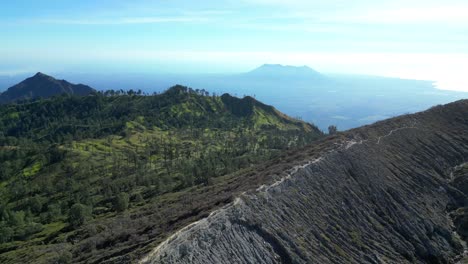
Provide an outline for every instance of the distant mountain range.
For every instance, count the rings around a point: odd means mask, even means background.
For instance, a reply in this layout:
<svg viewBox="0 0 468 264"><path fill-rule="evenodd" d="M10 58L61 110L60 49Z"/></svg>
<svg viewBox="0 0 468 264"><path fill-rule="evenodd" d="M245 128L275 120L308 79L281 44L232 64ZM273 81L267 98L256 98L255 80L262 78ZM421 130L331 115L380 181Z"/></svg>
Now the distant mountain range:
<svg viewBox="0 0 468 264"><path fill-rule="evenodd" d="M323 74L306 66L299 67L267 64L245 73L226 75L178 76L158 77L158 80L163 82L172 78L178 82L194 88L203 89L218 93L227 92L236 95L251 95L263 102L273 105L281 111L291 116L300 117L304 120L316 124L321 130L327 130L328 125L336 125L340 131L373 123L377 121L407 113L412 113L423 110L435 105L448 103L456 100L468 98L468 93L440 90L435 88L432 81L414 80L374 76L334 74Z"/></svg>
<svg viewBox="0 0 468 264"><path fill-rule="evenodd" d="M74 82L85 83L99 90L113 89L118 90L140 89L146 92L161 92L177 83L197 89L203 89L220 95L226 93L239 96L249 95L269 105L273 105L282 112L290 116L299 117L306 121L316 124L319 128L325 131L329 125L336 125L340 131L372 123L387 118L407 113L412 113L423 110L435 105L448 103L460 99L468 98L468 93L439 90L435 88L432 81L411 80L385 77L336 74L325 74L306 66L299 67L275 64L266 64L247 72L235 74L208 74L202 75L174 74L101 74L97 73L89 74L59 74L58 77ZM24 76L0 77L0 85L6 87L16 81L20 81Z"/></svg>
<svg viewBox="0 0 468 264"><path fill-rule="evenodd" d="M41 98L49 98L56 95L65 94L84 96L96 91L94 89L86 85L80 84L73 84L63 80L58 80L45 74L38 72L37 74L9 88L4 92L0 94L0 103L8 103L21 100Z"/></svg>

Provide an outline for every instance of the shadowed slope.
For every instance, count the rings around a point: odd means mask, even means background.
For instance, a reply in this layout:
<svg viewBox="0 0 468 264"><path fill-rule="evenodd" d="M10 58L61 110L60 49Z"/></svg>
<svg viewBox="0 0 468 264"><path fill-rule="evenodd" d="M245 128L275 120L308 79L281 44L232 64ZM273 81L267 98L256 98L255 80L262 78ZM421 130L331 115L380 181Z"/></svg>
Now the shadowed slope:
<svg viewBox="0 0 468 264"><path fill-rule="evenodd" d="M6 91L0 94L0 103L8 103L26 99L47 98L57 95L65 94L84 96L96 91L94 89L88 86L80 84L75 85L63 80L58 80L52 77L39 72L35 75L25 80L18 84L11 87Z"/></svg>

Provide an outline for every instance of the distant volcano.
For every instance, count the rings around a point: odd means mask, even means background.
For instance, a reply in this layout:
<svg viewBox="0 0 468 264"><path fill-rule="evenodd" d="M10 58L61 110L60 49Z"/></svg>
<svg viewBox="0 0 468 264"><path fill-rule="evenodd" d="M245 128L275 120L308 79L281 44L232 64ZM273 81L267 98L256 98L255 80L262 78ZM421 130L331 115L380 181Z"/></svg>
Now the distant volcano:
<svg viewBox="0 0 468 264"><path fill-rule="evenodd" d="M325 77L318 72L311 68L307 66L292 66L276 64L265 64L245 74L248 76L257 77L285 78L283 77L292 78L296 78L305 79L303 78L312 79L321 79Z"/></svg>

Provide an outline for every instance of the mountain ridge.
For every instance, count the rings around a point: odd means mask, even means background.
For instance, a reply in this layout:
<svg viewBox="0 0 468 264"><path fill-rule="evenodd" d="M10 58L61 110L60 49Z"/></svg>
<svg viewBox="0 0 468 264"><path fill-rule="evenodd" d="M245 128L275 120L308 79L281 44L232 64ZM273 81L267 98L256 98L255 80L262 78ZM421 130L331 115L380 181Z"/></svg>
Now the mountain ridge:
<svg viewBox="0 0 468 264"><path fill-rule="evenodd" d="M459 201L466 199L468 193L454 189L458 186L451 184L452 172L468 160L468 135L462 132L468 129L468 100L462 100L443 106L437 106L423 112L392 118L326 138L277 162L279 173L271 166L265 173L277 176L255 190L240 193L229 205L213 212L207 217L177 232L156 247L152 253L141 259L140 263L185 263L189 258L191 263L322 263L435 263L449 263L461 258L464 249L462 241L456 233L450 219L450 206L455 198ZM458 211L457 226L459 232L466 232L463 226L463 214Z"/></svg>

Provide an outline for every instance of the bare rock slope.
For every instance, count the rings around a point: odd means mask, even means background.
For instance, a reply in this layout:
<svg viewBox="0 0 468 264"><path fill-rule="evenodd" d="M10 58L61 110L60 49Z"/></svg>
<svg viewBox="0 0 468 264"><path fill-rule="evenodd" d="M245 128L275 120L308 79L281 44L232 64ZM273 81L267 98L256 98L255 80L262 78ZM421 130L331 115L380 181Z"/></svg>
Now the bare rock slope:
<svg viewBox="0 0 468 264"><path fill-rule="evenodd" d="M270 176L274 180L251 191L244 192L231 203L213 212L207 217L184 228L171 236L139 262L143 263L382 263L453 263L462 257L465 244L458 234L463 231L463 212L457 214L462 223L454 227L450 212L465 205L466 197L462 183L453 184L455 169L466 162L468 157L468 101L464 100L411 115L403 116L345 132L318 143L327 147L304 149L303 160L293 162L298 165L284 173Z"/></svg>

